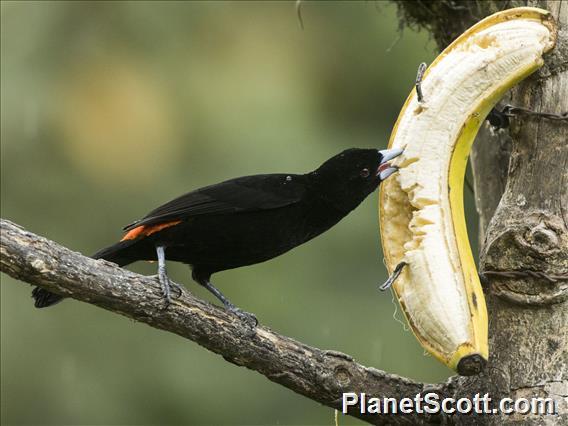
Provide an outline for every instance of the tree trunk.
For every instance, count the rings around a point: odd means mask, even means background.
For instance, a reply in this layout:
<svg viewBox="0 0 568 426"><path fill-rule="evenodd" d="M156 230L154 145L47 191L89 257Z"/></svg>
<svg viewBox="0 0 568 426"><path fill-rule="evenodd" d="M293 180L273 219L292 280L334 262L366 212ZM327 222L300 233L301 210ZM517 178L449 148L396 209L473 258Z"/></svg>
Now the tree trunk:
<svg viewBox="0 0 568 426"><path fill-rule="evenodd" d="M455 395L460 396L489 392L493 398L551 397L555 399L558 417L531 415L495 416L480 418L455 418L461 424L501 424L507 420L521 421L525 424L568 424L568 135L568 122L525 115L512 118L510 128L495 133L486 126L480 132L472 154L476 206L480 216L480 271L505 271L509 277L488 273L489 282L485 287L490 321L490 362L486 372L477 377L454 379ZM528 5L549 10L557 21L559 32L556 48L546 58L544 67L510 92L506 103L540 112L563 113L568 112L568 1L478 1L460 2L448 0L435 2L407 1L398 3L402 23L428 28L441 50L476 21L501 9Z"/></svg>

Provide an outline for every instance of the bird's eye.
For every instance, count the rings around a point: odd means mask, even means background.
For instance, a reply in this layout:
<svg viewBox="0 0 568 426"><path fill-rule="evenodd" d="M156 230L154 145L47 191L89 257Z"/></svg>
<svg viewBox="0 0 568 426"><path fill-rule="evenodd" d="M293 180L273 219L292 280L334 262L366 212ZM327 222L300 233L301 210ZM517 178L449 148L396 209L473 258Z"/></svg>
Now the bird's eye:
<svg viewBox="0 0 568 426"><path fill-rule="evenodd" d="M370 174L369 169L365 168L360 171L360 176L364 178L367 178Z"/></svg>

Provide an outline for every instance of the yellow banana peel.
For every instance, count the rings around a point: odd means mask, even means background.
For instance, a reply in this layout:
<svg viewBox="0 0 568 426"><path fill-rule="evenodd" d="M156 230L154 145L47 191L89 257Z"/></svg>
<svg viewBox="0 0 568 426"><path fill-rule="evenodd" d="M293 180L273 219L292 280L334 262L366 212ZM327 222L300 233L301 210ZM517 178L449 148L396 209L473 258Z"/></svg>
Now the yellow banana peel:
<svg viewBox="0 0 568 426"><path fill-rule="evenodd" d="M463 198L464 175L471 147L477 133L486 116L507 90L542 66L544 54L553 48L556 40L556 26L549 12L537 8L523 7L503 11L487 17L466 31L441 53L425 72L422 84L423 101L419 102L414 89L407 99L392 132L388 148L403 148L405 152L393 162L400 172L382 183L379 201L381 239L386 265L391 274L402 261L406 264L393 285L394 292L415 335L424 348L442 362L463 376L480 373L488 358L488 321L485 301L468 238L464 213Z"/></svg>

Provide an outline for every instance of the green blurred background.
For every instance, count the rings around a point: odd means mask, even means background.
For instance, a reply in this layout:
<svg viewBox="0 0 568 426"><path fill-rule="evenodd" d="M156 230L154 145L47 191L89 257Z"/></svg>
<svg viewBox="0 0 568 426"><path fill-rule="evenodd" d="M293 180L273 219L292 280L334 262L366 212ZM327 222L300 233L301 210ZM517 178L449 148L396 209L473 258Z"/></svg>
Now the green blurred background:
<svg viewBox="0 0 568 426"><path fill-rule="evenodd" d="M305 30L300 30L293 2L183 3L123 2L1 2L1 216L86 255L121 238L121 228L159 204L193 188L241 175L269 172L305 173L347 147L385 147L398 111L412 86L418 63L434 59L434 44L425 33L400 32L395 5L385 2L305 2L302 8ZM67 301L50 310L35 310L30 299L30 287L1 275L1 421L6 424L333 424L333 411L301 397L254 372L234 366L196 344L83 303ZM332 231L268 263L216 274L213 281L238 306L257 315L261 323L313 346L346 352L364 364L419 380L441 381L452 373L424 352L407 329L393 318L403 319L389 293L378 293L377 284L386 278L379 242L375 193ZM200 297L216 302L190 279L188 267L171 263L170 275ZM135 264L132 269L145 274L155 274L155 265ZM342 418L339 424L357 424L358 420ZM470 218L475 214L468 199Z"/></svg>

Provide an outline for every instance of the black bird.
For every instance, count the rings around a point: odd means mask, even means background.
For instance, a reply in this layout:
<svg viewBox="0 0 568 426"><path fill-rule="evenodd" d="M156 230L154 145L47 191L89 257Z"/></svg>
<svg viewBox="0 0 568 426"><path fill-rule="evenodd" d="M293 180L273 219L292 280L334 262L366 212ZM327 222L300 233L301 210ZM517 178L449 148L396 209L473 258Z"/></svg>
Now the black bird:
<svg viewBox="0 0 568 426"><path fill-rule="evenodd" d="M387 162L402 153L401 149L348 149L328 160L315 170L306 174L268 174L240 177L189 192L155 209L139 220L125 227L126 233L121 241L96 253L92 258L108 260L122 266L141 260L158 260L158 276L168 305L171 298L171 287L181 289L167 278L165 264L166 259L191 265L193 279L211 292L232 312L247 319L255 318L237 308L210 282L211 275L216 272L258 263L274 258L308 241L329 229L359 205L385 179L397 170ZM63 297L36 287L32 293L37 308L50 306L60 301Z"/></svg>

